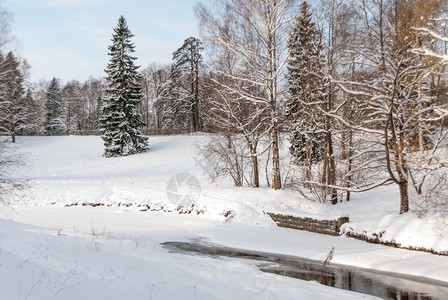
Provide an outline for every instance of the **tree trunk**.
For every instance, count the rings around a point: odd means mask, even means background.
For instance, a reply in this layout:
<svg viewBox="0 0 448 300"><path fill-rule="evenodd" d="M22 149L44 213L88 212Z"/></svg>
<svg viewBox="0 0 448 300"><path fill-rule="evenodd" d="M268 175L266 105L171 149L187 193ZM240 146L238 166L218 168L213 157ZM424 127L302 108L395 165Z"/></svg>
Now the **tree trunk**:
<svg viewBox="0 0 448 300"><path fill-rule="evenodd" d="M305 174L305 180L307 181L311 181L312 161L312 146L313 144L311 139L310 138L306 138L306 165L307 163ZM308 188L312 193L312 185L308 183L306 185L305 183L305 188Z"/></svg>
<svg viewBox="0 0 448 300"><path fill-rule="evenodd" d="M249 150L251 154L252 163L253 175L253 183L252 181L253 187L259 187L259 170L258 163L257 150L257 146L258 142L253 143L253 144L246 138L247 143Z"/></svg>
<svg viewBox="0 0 448 300"><path fill-rule="evenodd" d="M324 145L323 164L322 169L321 182L324 194L324 199L321 200L325 201L326 200L327 190L327 185L326 187L327 179L328 161L328 154L327 156L328 149L327 145L328 141L327 140L327 136L325 136Z"/></svg>
<svg viewBox="0 0 448 300"><path fill-rule="evenodd" d="M272 129L271 128L272 144L272 164L273 162L272 171L272 187L274 190L278 190L282 188L280 169L279 141L278 136L278 124L276 111L277 99L277 75L274 74L277 72L277 51L276 38L277 29L273 29L277 26L277 14L271 11L271 5L269 4L265 6L267 7L266 20L267 46L268 58L268 68L267 87L269 91L269 99L271 123ZM272 6L274 9L278 8L278 4L276 0L272 1Z"/></svg>
<svg viewBox="0 0 448 300"><path fill-rule="evenodd" d="M190 89L189 93L190 93L191 100L190 115L191 113L190 119L191 117L190 124L190 133L196 132L195 131L195 99L194 80L194 65L192 57L192 49L190 46L190 57L189 61L190 65L190 73L189 77Z"/></svg>
<svg viewBox="0 0 448 300"><path fill-rule="evenodd" d="M190 118L191 118L190 123L190 133L192 133L196 132L197 128L196 126L197 122L196 117L196 99L195 84L194 73L195 75L194 68L194 63L192 59L190 61L190 94L192 97L191 101L191 105Z"/></svg>
<svg viewBox="0 0 448 300"><path fill-rule="evenodd" d="M11 135L12 143L15 143L16 141L16 130L14 121L12 119L12 126Z"/></svg>
<svg viewBox="0 0 448 300"><path fill-rule="evenodd" d="M351 174L349 173L352 171L353 157L352 159L353 151L353 134L350 128L349 134L348 161L348 168L347 173ZM349 188L351 187L351 183L352 177L350 174L347 178L347 188ZM346 197L346 201L350 201L351 194L350 191L347 191Z"/></svg>
<svg viewBox="0 0 448 300"><path fill-rule="evenodd" d="M332 186L334 186L330 188L331 190L331 203L333 204L337 204L338 202L337 192L335 188L334 187L336 184L336 172L334 154L331 131L330 133L329 131L328 148L329 162L328 181L328 185Z"/></svg>
<svg viewBox="0 0 448 300"><path fill-rule="evenodd" d="M259 174L258 159L256 155L256 153L252 153L252 157L253 171L254 178L253 179L253 186L255 187L259 187Z"/></svg>
<svg viewBox="0 0 448 300"><path fill-rule="evenodd" d="M408 183L406 180L402 180L404 181L399 182L400 200L400 215L409 211L409 204L408 187Z"/></svg>
<svg viewBox="0 0 448 300"><path fill-rule="evenodd" d="M268 169L270 158L271 151L270 148L267 152L268 155L266 160L265 169L265 175L267 186L270 187L271 185L269 179L269 174Z"/></svg>
<svg viewBox="0 0 448 300"><path fill-rule="evenodd" d="M280 168L279 145L278 134L277 123L275 113L275 106L271 106L271 119L272 125L271 123L272 129L271 128L272 144L272 156L273 154L272 161L273 165L272 166L272 188L275 190L279 190L282 186L281 181Z"/></svg>
<svg viewBox="0 0 448 300"><path fill-rule="evenodd" d="M422 114L419 114L418 117L418 143L419 147L420 155L424 155L424 140L423 129ZM421 88L419 85L418 92L418 111L420 111L423 109L421 97Z"/></svg>
<svg viewBox="0 0 448 300"><path fill-rule="evenodd" d="M199 104L200 106L199 99L199 62L195 62L195 80L194 78L195 84L195 88L194 86L195 91L194 98L195 96L194 103L195 125L195 131L201 131L202 129L202 125L200 119L199 111L200 109Z"/></svg>
<svg viewBox="0 0 448 300"><path fill-rule="evenodd" d="M277 129L275 126L272 130L272 156L273 154L272 160L273 164L272 169L272 187L274 190L278 190L282 188L280 170L279 146Z"/></svg>

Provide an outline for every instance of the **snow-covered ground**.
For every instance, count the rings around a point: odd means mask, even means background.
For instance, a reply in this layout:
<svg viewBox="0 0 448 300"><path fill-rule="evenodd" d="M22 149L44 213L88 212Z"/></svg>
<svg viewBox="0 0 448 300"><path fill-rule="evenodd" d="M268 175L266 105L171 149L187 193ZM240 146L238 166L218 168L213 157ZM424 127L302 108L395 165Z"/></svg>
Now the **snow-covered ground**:
<svg viewBox="0 0 448 300"><path fill-rule="evenodd" d="M414 213L398 216L398 198L396 187L390 186L365 194L354 195L353 200L336 205L314 203L303 199L294 191L273 191L267 188L235 188L225 183L218 185L210 183L200 166L194 144L205 140L207 136L174 136L150 137L151 149L148 153L119 158L102 158L102 140L98 137L65 136L61 137L19 137L18 146L27 156L28 165L20 170L17 174L30 179L30 189L15 199L13 206L0 210L0 299L253 299L349 299L370 298L368 296L330 288L311 282L304 282L259 271L255 262L240 259L214 258L170 253L159 245L163 242L195 239L231 247L300 256L323 261L332 247L336 249L332 262L427 277L444 281L448 279L448 257L375 245L344 237L334 237L280 228L263 212L271 211L331 217L349 215L351 221L344 228L369 233L382 233L388 239L401 244L441 251L448 251L448 231L432 219L419 219ZM179 206L167 197L167 185L174 175L182 173L193 174L201 184L192 197L198 214L183 215L173 211ZM82 206L82 203L107 204L101 207ZM142 211L143 205L160 211ZM127 208L123 203L133 203Z"/></svg>

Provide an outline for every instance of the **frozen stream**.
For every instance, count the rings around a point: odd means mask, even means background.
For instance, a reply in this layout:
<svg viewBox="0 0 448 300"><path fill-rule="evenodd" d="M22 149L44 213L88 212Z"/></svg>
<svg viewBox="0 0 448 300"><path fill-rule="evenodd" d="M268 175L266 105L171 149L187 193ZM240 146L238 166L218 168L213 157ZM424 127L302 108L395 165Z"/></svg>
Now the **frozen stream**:
<svg viewBox="0 0 448 300"><path fill-rule="evenodd" d="M236 258L240 258L261 261L258 266L261 271L287 276L304 280L315 280L320 282L329 286L371 295L386 299L448 299L448 282L438 281L420 277L360 268L330 263L325 272L322 272L323 262L304 258L285 255L235 249L220 246L201 243L197 241L192 241L191 243L181 242L168 242L161 244L171 252L195 255L202 255L219 257L222 256Z"/></svg>

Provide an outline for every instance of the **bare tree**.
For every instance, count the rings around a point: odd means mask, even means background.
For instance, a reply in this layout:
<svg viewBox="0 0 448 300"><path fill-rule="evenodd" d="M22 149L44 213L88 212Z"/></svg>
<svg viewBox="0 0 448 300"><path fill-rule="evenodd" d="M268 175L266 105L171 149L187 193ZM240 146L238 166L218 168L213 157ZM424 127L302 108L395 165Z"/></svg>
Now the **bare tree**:
<svg viewBox="0 0 448 300"><path fill-rule="evenodd" d="M215 135L211 137L209 142L203 145L198 145L198 149L202 158L201 162L206 170L211 180L215 182L222 178L229 177L231 178L235 186L239 187L243 186L245 182L249 184L249 180L246 175L246 171L250 163L248 149L244 146L245 142L242 138L241 135L229 133L224 133L220 135Z"/></svg>
<svg viewBox="0 0 448 300"><path fill-rule="evenodd" d="M223 74L239 74L238 76L251 71L246 67L230 49L221 43L215 43L213 39L206 39L204 44L208 47L210 55L209 64L212 71L207 75L203 76L204 86L203 98L208 108L203 113L205 122L213 132L219 132L227 145L248 148L232 152L234 156L241 155L239 165L251 165L252 174L250 182L251 186L256 187L260 186L259 163L258 159L260 152L258 148L261 138L269 133L269 114L266 106L251 100L246 95L264 97L264 90L258 86ZM226 35L220 37L223 39L233 36L238 29L231 14L224 15L222 32ZM213 148L218 153L225 149L225 153L229 153L230 148L223 147L218 143L214 145L215 139L211 139L206 147ZM238 163L238 160L227 160L231 162ZM239 184L243 181L234 181ZM238 178L246 177L244 174ZM230 175L232 173L221 173Z"/></svg>
<svg viewBox="0 0 448 300"><path fill-rule="evenodd" d="M142 102L141 109L141 113L143 117L147 127L155 127L161 129L162 125L162 121L160 117L154 106L156 99L160 96L159 93L161 91L160 87L168 80L169 74L169 65L161 65L157 63L151 63L145 68L140 72L142 84L142 92L144 97Z"/></svg>
<svg viewBox="0 0 448 300"><path fill-rule="evenodd" d="M0 203L8 205L10 201L10 196L19 190L23 189L27 187L27 182L17 177L14 172L17 168L24 165L25 163L23 155L17 151L17 148L12 144L3 139L0 142Z"/></svg>
<svg viewBox="0 0 448 300"><path fill-rule="evenodd" d="M68 81L61 90L61 95L63 99L63 103L65 107L65 119L64 119L67 132L69 134L73 131L81 130L82 126L83 112L82 113L83 104L86 103L82 90L82 84L76 80Z"/></svg>
<svg viewBox="0 0 448 300"><path fill-rule="evenodd" d="M100 101L103 94L103 90L105 87L105 83L104 79L98 78L90 78L82 84L81 90L83 102L82 101L81 116L80 115L81 128L82 130L93 131L95 130L98 122L100 108L98 104Z"/></svg>
<svg viewBox="0 0 448 300"><path fill-rule="evenodd" d="M15 135L17 130L16 125L19 127L24 118L25 112L24 108L20 103L23 98L23 76L26 76L22 71L26 70L25 63L20 66L20 62L11 52L5 57L2 56L0 63L0 95L2 100L0 117L2 118L1 122L5 124L5 117L9 115L9 123L12 127L7 128L12 135L12 140L15 141ZM8 196L12 193L26 186L26 183L14 177L13 170L19 166L24 164L24 159L22 155L16 152L15 146L5 140L0 140L0 201L8 205ZM0 49L4 48L12 39L10 28L12 17L9 12L0 7Z"/></svg>
<svg viewBox="0 0 448 300"><path fill-rule="evenodd" d="M215 6L208 8L203 5L196 7L206 39L210 39L226 48L237 59L236 70L241 69L245 72L236 72L228 70L219 70L218 74L233 80L244 82L253 87L254 95L250 90L240 89L234 89L233 93L238 94L238 98L250 101L267 111L269 118L268 125L271 139L272 159L272 189L281 189L280 162L278 124L279 117L278 108L280 96L284 91L280 84L287 56L286 43L288 25L291 20L291 10L293 1L287 0L230 0L226 1L215 1ZM230 34L226 21L230 20L237 29Z"/></svg>
<svg viewBox="0 0 448 300"><path fill-rule="evenodd" d="M205 119L216 126L217 131L221 133L223 140L227 140L226 144L235 147L242 147L247 149L241 149L232 152L234 156L243 155L240 159L243 161L249 160L252 168L252 179L249 184L254 187L260 187L259 163L258 160L259 154L265 152L266 149L259 151L260 139L268 133L267 120L269 116L266 110L262 109L267 107L261 105L240 97L240 93L234 91L250 90L246 83L227 79L229 78L212 78L211 82L215 85L214 92L210 94L210 110L207 114ZM209 142L208 148L214 148L215 138ZM224 148L218 143L215 150L218 152ZM230 160L236 163L238 160Z"/></svg>
<svg viewBox="0 0 448 300"><path fill-rule="evenodd" d="M415 154L414 140L418 140L416 133L421 132L422 125L430 121L429 113L434 108L429 104L432 98L423 96L427 88L429 75L432 69L432 64L412 51L413 47L424 42L419 35L413 33L412 26L431 15L428 11L436 13L437 5L430 6L426 3L423 10L415 10L415 3L399 1L373 0L360 2L359 10L365 34L361 42L352 46L351 52L356 53L356 63L364 68L363 73L352 80L333 81L342 88L343 92L351 96L357 107L359 112L364 117L354 120L337 114L350 102L346 99L328 114L360 135L367 136L366 143L371 143L365 152L356 151L352 157L358 161L357 170L385 170L388 176L379 176L377 182L364 182L364 188L371 188L390 181L398 185L400 193L400 214L409 211L409 195L408 186L412 183L416 173L415 164L419 159ZM382 145L382 149L374 146L376 144ZM428 138L425 145L430 146Z"/></svg>
<svg viewBox="0 0 448 300"><path fill-rule="evenodd" d="M10 12L0 6L0 50L1 50L7 45L11 42L13 41L13 36L11 35L11 31L12 15Z"/></svg>

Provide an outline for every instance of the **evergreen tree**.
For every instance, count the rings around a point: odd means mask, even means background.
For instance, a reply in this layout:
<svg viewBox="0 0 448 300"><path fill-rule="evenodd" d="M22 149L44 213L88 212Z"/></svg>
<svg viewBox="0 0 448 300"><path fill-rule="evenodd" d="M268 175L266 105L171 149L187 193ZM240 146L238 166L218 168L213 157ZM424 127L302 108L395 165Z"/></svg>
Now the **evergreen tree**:
<svg viewBox="0 0 448 300"><path fill-rule="evenodd" d="M200 95L199 72L202 61L201 51L203 50L202 42L198 39L193 37L190 37L185 40L183 45L173 53L173 58L174 64L172 68L170 76L173 84L174 91L179 96L177 100L181 102L175 105L179 110L179 112L187 116L189 120L189 128L190 132L200 131L202 128L200 117Z"/></svg>
<svg viewBox="0 0 448 300"><path fill-rule="evenodd" d="M21 98L20 103L19 115L20 115L17 128L18 132L22 134L31 134L36 133L39 129L41 125L40 121L39 114L41 108L38 103L34 99L33 94L30 88L25 91L24 97Z"/></svg>
<svg viewBox="0 0 448 300"><path fill-rule="evenodd" d="M111 58L106 70L107 76L107 86L101 109L100 128L105 147L105 157L121 156L144 152L148 150L147 138L141 134L141 128L144 124L141 115L137 113L137 105L142 101L142 97L140 82L140 77L137 71L139 67L134 65L134 61L137 58L130 55L134 52L135 45L129 40L134 36L129 29L125 19L122 15L119 19L117 28L114 28L114 32L112 40L112 45L108 47Z"/></svg>
<svg viewBox="0 0 448 300"><path fill-rule="evenodd" d="M46 110L44 127L47 132L61 132L66 130L65 119L65 112L59 79L53 78L48 86L46 93L46 97L45 108Z"/></svg>
<svg viewBox="0 0 448 300"><path fill-rule="evenodd" d="M1 88L0 125L1 130L10 135L12 139L12 142L15 142L15 138L23 123L26 116L26 109L23 102L24 94L24 79L20 69L20 63L11 51L4 57L6 58L1 57L0 70L4 74L0 81Z"/></svg>
<svg viewBox="0 0 448 300"><path fill-rule="evenodd" d="M287 100L287 106L286 115L289 121L291 133L290 139L291 143L290 152L297 162L304 162L311 168L311 162L319 161L322 158L324 145L323 124L323 117L319 115L319 111L315 105L323 105L324 86L324 82L322 74L323 64L321 53L321 34L312 21L312 14L307 3L303 2L301 6L301 13L297 18L292 30L288 43L290 54L287 67L288 71L287 78L289 86L289 97Z"/></svg>

